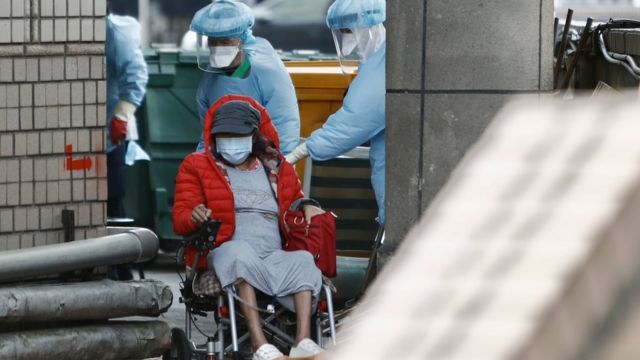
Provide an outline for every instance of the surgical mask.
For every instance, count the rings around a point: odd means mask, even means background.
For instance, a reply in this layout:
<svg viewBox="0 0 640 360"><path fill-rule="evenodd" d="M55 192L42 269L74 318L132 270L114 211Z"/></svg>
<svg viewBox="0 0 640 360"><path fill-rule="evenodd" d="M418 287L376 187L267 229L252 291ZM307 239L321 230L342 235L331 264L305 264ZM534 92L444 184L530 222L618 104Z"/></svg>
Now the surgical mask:
<svg viewBox="0 0 640 360"><path fill-rule="evenodd" d="M210 51L209 62L211 67L216 68L226 68L230 66L238 54L240 50L238 46L211 46Z"/></svg>
<svg viewBox="0 0 640 360"><path fill-rule="evenodd" d="M242 164L248 157L251 153L253 145L252 135L247 136L226 138L217 138L216 143L217 151L225 160L231 164L236 165Z"/></svg>
<svg viewBox="0 0 640 360"><path fill-rule="evenodd" d="M341 53L342 51L342 56L347 56L351 54L356 47L357 45L357 41L355 35L351 33L348 33L343 35L342 40L342 46Z"/></svg>

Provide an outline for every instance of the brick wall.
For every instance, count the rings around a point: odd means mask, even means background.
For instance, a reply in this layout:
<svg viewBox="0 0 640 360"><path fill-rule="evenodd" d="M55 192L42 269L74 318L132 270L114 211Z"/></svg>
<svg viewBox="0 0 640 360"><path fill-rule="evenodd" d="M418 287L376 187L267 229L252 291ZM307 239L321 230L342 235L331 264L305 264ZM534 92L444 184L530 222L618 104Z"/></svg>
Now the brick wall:
<svg viewBox="0 0 640 360"><path fill-rule="evenodd" d="M63 242L61 215L63 209L75 210L76 240L104 235L107 190L104 124L106 113L105 105L106 93L104 48L106 4L105 0L0 0L0 251Z"/></svg>

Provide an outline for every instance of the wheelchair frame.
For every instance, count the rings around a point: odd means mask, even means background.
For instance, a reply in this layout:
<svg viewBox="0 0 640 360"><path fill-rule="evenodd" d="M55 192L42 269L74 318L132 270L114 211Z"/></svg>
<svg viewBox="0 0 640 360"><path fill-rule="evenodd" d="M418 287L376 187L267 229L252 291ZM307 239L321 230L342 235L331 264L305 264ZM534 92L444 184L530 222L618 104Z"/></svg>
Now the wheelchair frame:
<svg viewBox="0 0 640 360"><path fill-rule="evenodd" d="M184 244L194 246L197 251L194 261L184 280L181 284L181 293L180 302L185 304L185 332L175 328L172 332L172 346L169 354L162 359L181 359L203 358L208 360L219 359L225 359L225 355L231 355L233 359L240 359L239 345L250 339L249 331L238 337L238 329L237 318L243 318L242 313L236 313L236 305L233 292L222 288L222 293L216 296L197 294L193 293L193 281L195 277L197 265L205 250L213 250L220 222L216 220L208 220L197 234L185 238ZM313 315L315 319L317 342L321 347L325 347L324 334L329 331L331 342L335 347L336 341L336 329L331 287L323 281L323 291L327 307L326 312L317 308ZM260 319L265 335L277 340L281 346L294 346L294 338L274 324L287 310L280 305L274 312L264 316L260 315ZM207 337L206 347L199 347L191 340L193 327L192 315L206 316L207 312L212 312L216 326L215 337ZM231 344L225 346L225 337L230 329ZM228 317L223 313L228 305ZM328 327L324 326L328 321Z"/></svg>

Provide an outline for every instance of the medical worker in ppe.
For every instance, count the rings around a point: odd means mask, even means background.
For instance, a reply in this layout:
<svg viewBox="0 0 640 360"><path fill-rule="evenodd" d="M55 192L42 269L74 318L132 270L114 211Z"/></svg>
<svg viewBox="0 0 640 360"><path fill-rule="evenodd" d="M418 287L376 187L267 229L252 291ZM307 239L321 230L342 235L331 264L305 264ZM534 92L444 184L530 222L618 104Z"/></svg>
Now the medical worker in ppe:
<svg viewBox="0 0 640 360"><path fill-rule="evenodd" d="M313 160L323 161L336 157L368 141L370 142L370 158L372 170L372 183L379 209L378 222L384 225L385 217L384 201L385 195L385 64L386 33L383 23L385 19L385 0L336 0L328 10L327 23L332 32L343 71L348 72L358 69L358 74L351 84L344 99L342 108L328 118L323 127L313 132L307 140L286 157L291 164L310 155Z"/></svg>
<svg viewBox="0 0 640 360"><path fill-rule="evenodd" d="M125 163L130 165L136 160L141 158L149 160L147 156L135 142L138 138L136 122L134 115L136 108L141 104L145 94L148 77L147 68L140 46L140 24L132 17L109 14L106 20L107 31L105 48L107 65L107 154L108 197L107 216L112 217L125 217L123 202L125 194Z"/></svg>
<svg viewBox="0 0 640 360"><path fill-rule="evenodd" d="M106 40L105 47L107 66L107 142L107 177L108 187L107 216L113 218L121 218L126 216L124 207L125 187L125 173L126 165L132 165L135 160L143 159L149 160L148 156L135 142L138 138L136 122L134 115L136 109L141 103L145 94L148 77L147 68L140 47L140 24L132 17L109 14L106 19ZM131 280L133 277L130 265L117 265L108 267L107 274L110 279L117 280Z"/></svg>
<svg viewBox="0 0 640 360"><path fill-rule="evenodd" d="M253 36L251 30L255 20L252 10L245 4L230 0L216 0L197 12L192 19L190 30L197 34L198 67L205 72L197 91L197 100L200 120L203 124L207 109L224 95L235 94L248 96L256 100L267 109L278 132L281 144L281 151L287 155L299 142L300 124L299 111L294 87L283 63L269 42L265 39ZM204 144L202 138L198 146L199 151L203 150Z"/></svg>

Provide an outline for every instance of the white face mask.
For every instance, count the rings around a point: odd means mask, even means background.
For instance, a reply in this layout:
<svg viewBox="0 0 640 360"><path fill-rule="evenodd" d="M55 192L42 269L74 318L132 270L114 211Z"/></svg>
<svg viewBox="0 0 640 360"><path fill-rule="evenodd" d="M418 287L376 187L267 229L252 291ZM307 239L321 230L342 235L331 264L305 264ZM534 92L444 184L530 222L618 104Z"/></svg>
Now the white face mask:
<svg viewBox="0 0 640 360"><path fill-rule="evenodd" d="M225 68L229 67L234 60L238 54L240 50L238 46L211 46L210 51L209 62L211 67L216 68Z"/></svg>
<svg viewBox="0 0 640 360"><path fill-rule="evenodd" d="M252 138L253 140L253 135L247 135L249 136L225 138L217 138L216 141L217 150L223 158L231 164L236 165L242 164L248 157L251 153L253 145Z"/></svg>
<svg viewBox="0 0 640 360"><path fill-rule="evenodd" d="M342 35L342 46L341 53L342 51L342 56L347 56L351 54L356 47L357 45L357 41L355 35L352 33L347 33Z"/></svg>

